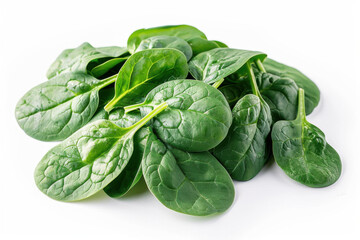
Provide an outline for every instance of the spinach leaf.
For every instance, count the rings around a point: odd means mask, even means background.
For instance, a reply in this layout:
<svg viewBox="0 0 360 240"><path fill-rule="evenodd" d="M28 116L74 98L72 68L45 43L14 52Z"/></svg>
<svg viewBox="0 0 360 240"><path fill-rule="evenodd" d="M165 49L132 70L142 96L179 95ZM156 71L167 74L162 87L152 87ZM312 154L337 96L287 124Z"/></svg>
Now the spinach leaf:
<svg viewBox="0 0 360 240"><path fill-rule="evenodd" d="M129 57L123 57L119 58L114 58L109 60L94 67L90 72L91 75L97 78L101 78L112 70L116 69L119 70L123 64L128 58ZM115 70L116 74L118 71Z"/></svg>
<svg viewBox="0 0 360 240"><path fill-rule="evenodd" d="M194 56L198 55L198 54L203 52L208 51L215 48L227 48L227 45L218 41L210 41L203 38L197 37L195 38L193 38L187 41L190 45L192 49L193 55Z"/></svg>
<svg viewBox="0 0 360 240"><path fill-rule="evenodd" d="M337 152L326 142L324 133L317 127L309 123L306 119L305 107L306 101L304 95L304 90L300 88L298 95L299 97L297 118L292 121L280 121L274 124L272 131L273 154L276 162L289 177L301 183L310 187L325 187L330 185L337 181L341 173L341 161Z"/></svg>
<svg viewBox="0 0 360 240"><path fill-rule="evenodd" d="M124 195L139 181L142 175L141 168L141 163L143 156L144 150L148 136L150 133L150 127L143 127L137 131L134 136L134 150L132 155L128 163L118 177L114 179L111 183L104 188L105 193L111 197L116 198L122 197ZM125 114L123 109L117 109L111 112L108 119L120 127L129 127L134 124L142 118L139 112L132 112Z"/></svg>
<svg viewBox="0 0 360 240"><path fill-rule="evenodd" d="M142 167L145 181L149 189L157 199L167 207L178 212L199 216L205 216L223 212L231 206L234 198L234 187L230 177L226 171L216 159L209 152L191 153L172 148L163 143L152 133L149 137L146 146L142 163Z"/></svg>
<svg viewBox="0 0 360 240"><path fill-rule="evenodd" d="M246 181L251 179L257 175L267 161L269 155L270 147L267 143L267 139L270 132L272 121L270 109L266 102L263 99L257 86L250 64L248 63L247 65L250 72L250 83L253 90L253 94L246 95L238 101L232 111L233 115L233 121L229 132L224 141L214 148L213 153L216 158L220 161L227 170L233 179L241 181Z"/></svg>
<svg viewBox="0 0 360 240"><path fill-rule="evenodd" d="M115 57L118 57L127 53L127 48L116 47L94 48L93 46L86 42L74 49L67 49L62 52L55 61L50 67L47 73L47 78L50 79L62 73L79 71L85 73L97 65L103 63L103 62Z"/></svg>
<svg viewBox="0 0 360 240"><path fill-rule="evenodd" d="M104 108L107 103L113 98L114 94L114 88L112 87L106 87L108 88L104 88L99 91L99 101L98 108L91 119L88 123L91 123L101 119L109 119L109 114Z"/></svg>
<svg viewBox="0 0 360 240"><path fill-rule="evenodd" d="M147 49L162 48L171 48L176 49L180 51L186 56L187 60L188 61L189 61L193 54L190 45L184 40L180 38L173 36L155 36L142 40L140 44L136 50L136 52L142 51Z"/></svg>
<svg viewBox="0 0 360 240"><path fill-rule="evenodd" d="M153 117L167 107L166 102L157 108L131 127L127 128L121 128L110 121L106 120L100 120L85 126L61 143L50 150L39 163L35 171L35 181L39 189L48 196L55 199L65 201L74 201L86 198L94 194L102 189L115 179L122 171L129 161L133 153L133 137L136 132Z"/></svg>
<svg viewBox="0 0 360 240"><path fill-rule="evenodd" d="M200 81L190 80L174 80L162 84L152 90L148 94L143 103L125 107L126 112L139 108L143 115L147 113L161 103L166 102L169 106L167 109L155 117L151 126L153 127L155 133L163 142L181 150L192 152L199 152L206 151L216 146L224 139L227 134L232 121L232 117L230 108L224 97L218 90L211 86Z"/></svg>
<svg viewBox="0 0 360 240"><path fill-rule="evenodd" d="M240 98L246 95L249 91L248 86L243 87L245 86L238 84L228 84L220 87L219 90L225 97L231 108L233 108Z"/></svg>
<svg viewBox="0 0 360 240"><path fill-rule="evenodd" d="M299 88L303 88L305 91L306 114L310 114L318 104L320 100L320 91L316 84L312 81L306 76L296 69L281 63L277 62L274 60L268 58L262 63L267 72L281 77L286 77L291 79L295 81L295 82Z"/></svg>
<svg viewBox="0 0 360 240"><path fill-rule="evenodd" d="M188 40L195 37L198 37L206 39L206 38L205 34L196 28L188 25L172 25L170 26L164 26L152 28L144 29L140 29L131 34L131 35L128 40L127 45L128 51L132 54L134 53L140 44L142 40L155 36L162 36L164 35L169 36L173 36L181 38L185 40Z"/></svg>
<svg viewBox="0 0 360 240"><path fill-rule="evenodd" d="M134 54L128 59L119 72L115 85L115 95L112 101L111 101L106 105L105 109L109 111L116 107L122 107L136 103L141 102L147 93L153 88L160 84L169 80L184 78L187 76L188 70L187 61L184 55L180 51L173 49L148 49Z"/></svg>
<svg viewBox="0 0 360 240"><path fill-rule="evenodd" d="M88 122L97 110L99 102L99 90L115 81L115 77L108 78L101 81L87 74L80 72L65 73L55 77L50 81L45 82L35 87L26 93L17 103L15 115L20 127L30 136L39 140L46 141L56 141L65 139Z"/></svg>
<svg viewBox="0 0 360 240"><path fill-rule="evenodd" d="M194 57L189 63L189 70L195 79L203 81L208 84L212 84L242 69L242 68L248 61L252 61L256 59L262 60L266 57L265 53L243 50L227 48L216 48L211 50L201 53Z"/></svg>

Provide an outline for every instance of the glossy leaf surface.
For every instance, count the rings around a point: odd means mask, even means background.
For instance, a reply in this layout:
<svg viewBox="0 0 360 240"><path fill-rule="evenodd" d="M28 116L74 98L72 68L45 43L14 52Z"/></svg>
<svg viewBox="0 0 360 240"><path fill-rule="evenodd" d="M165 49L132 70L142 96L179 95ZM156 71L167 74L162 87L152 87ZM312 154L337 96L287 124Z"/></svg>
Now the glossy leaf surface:
<svg viewBox="0 0 360 240"><path fill-rule="evenodd" d="M257 96L252 94L249 94L240 99L232 110L233 116L233 122L227 136L224 141L214 148L213 153L216 158L220 161L227 170L233 179L241 181L251 180L262 168L268 158L269 148L267 144L267 140L272 122L270 109L266 103Z"/></svg>
<svg viewBox="0 0 360 240"><path fill-rule="evenodd" d="M142 167L145 181L149 189L159 201L172 210L191 215L204 216L223 212L231 206L234 198L234 187L230 177L224 168L209 152L193 153L184 152L173 148L168 147L163 143L153 134L151 134L146 145Z"/></svg>
<svg viewBox="0 0 360 240"><path fill-rule="evenodd" d="M280 121L274 124L272 131L273 152L275 160L277 163L289 177L301 183L310 187L325 187L330 185L337 181L341 173L341 161L337 152L326 142L324 133L318 128L307 121L305 111L304 91L299 88L299 108L297 118L292 121Z"/></svg>
<svg viewBox="0 0 360 240"><path fill-rule="evenodd" d="M282 77L286 77L291 79L295 81L295 82L299 88L304 88L305 92L306 114L310 114L319 103L320 99L320 91L316 84L312 81L306 76L296 69L281 63L277 62L274 60L268 58L262 63L268 73Z"/></svg>
<svg viewBox="0 0 360 240"><path fill-rule="evenodd" d="M152 28L144 29L140 29L132 33L128 40L127 45L128 50L132 55L136 50L137 48L140 44L142 40L155 36L160 36L164 35L169 36L173 36L178 37L185 40L188 40L195 37L198 37L206 39L206 38L205 34L196 28L188 25L171 25L169 26L164 26Z"/></svg>
<svg viewBox="0 0 360 240"><path fill-rule="evenodd" d="M193 54L190 45L184 40L180 38L173 36L155 36L142 40L140 44L136 50L136 52L142 51L147 49L162 48L172 48L181 51L186 57L189 61Z"/></svg>
<svg viewBox="0 0 360 240"><path fill-rule="evenodd" d="M113 99L105 108L108 112L115 107L121 107L130 105L136 103L141 102L149 91L160 84L169 80L184 78L188 75L188 70L187 61L184 55L180 51L173 49L148 49L134 54L128 59L119 72L115 85L115 95Z"/></svg>
<svg viewBox="0 0 360 240"><path fill-rule="evenodd" d="M133 137L136 132L154 116L165 109L167 104L163 104L142 119L134 125L128 128L121 128L110 121L106 120L99 120L85 126L61 143L49 151L44 157L38 165L35 171L35 181L39 189L51 198L64 201L74 201L86 198L101 190L118 176L127 164L133 152Z"/></svg>
<svg viewBox="0 0 360 240"><path fill-rule="evenodd" d="M115 79L110 78L100 81L89 75L79 72L62 74L54 78L50 81L45 82L35 87L26 93L18 102L16 108L16 118L21 128L30 136L39 140L46 141L56 141L65 139L88 122L92 117L98 108L99 98L98 93L100 89L112 83Z"/></svg>
<svg viewBox="0 0 360 240"><path fill-rule="evenodd" d="M90 70L97 65L111 58L118 57L122 55L127 53L127 49L119 47L113 47L95 48L91 45L86 42L74 49L67 49L62 52L50 67L47 73L48 80L57 75L68 72L73 72L77 71L85 73Z"/></svg>
<svg viewBox="0 0 360 240"><path fill-rule="evenodd" d="M232 121L232 117L230 108L224 97L218 90L211 86L200 81L188 80L175 80L164 83L153 89L147 96L145 101L136 107L140 107L143 114L149 112L153 107L165 102L170 106L168 108L153 119L152 126L156 135L164 142L174 147L185 151L194 152L206 151L218 145L226 136Z"/></svg>
<svg viewBox="0 0 360 240"><path fill-rule="evenodd" d="M227 48L216 48L211 50L201 53L194 57L189 63L189 70L193 77L198 80L201 80L208 84L212 84L234 73L242 68L247 62L251 60L258 59L263 60L266 56L264 53L252 51L235 49Z"/></svg>
<svg viewBox="0 0 360 240"><path fill-rule="evenodd" d="M192 49L193 55L194 56L198 55L198 54L203 52L208 51L215 48L227 47L226 45L222 43L217 41L213 41L207 40L203 38L197 37L198 38L193 38L187 41L190 45Z"/></svg>

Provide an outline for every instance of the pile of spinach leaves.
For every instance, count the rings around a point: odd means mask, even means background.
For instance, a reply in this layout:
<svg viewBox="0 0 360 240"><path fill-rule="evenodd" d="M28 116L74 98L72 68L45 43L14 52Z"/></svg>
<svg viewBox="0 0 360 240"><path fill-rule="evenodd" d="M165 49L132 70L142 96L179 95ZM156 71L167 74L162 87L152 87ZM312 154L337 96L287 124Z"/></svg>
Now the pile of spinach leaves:
<svg viewBox="0 0 360 240"><path fill-rule="evenodd" d="M77 201L88 197L102 190L112 198L122 197L143 177L149 189L158 200L170 209L186 214L202 216L225 212L233 203L235 192L232 180L247 181L255 177L272 156L289 177L309 187L324 187L333 184L341 175L341 163L339 155L326 141L323 132L306 120L306 115L311 113L320 101L320 91L313 81L296 69L267 58L266 53L231 48L219 41L207 39L206 35L195 27L183 25L138 29L131 34L125 47L94 47L86 42L76 48L64 50L51 65L47 73L48 80L29 90L18 102L15 112L18 123L28 136L43 141L61 141L42 158L35 170L35 182L39 189L51 198L62 201Z"/></svg>

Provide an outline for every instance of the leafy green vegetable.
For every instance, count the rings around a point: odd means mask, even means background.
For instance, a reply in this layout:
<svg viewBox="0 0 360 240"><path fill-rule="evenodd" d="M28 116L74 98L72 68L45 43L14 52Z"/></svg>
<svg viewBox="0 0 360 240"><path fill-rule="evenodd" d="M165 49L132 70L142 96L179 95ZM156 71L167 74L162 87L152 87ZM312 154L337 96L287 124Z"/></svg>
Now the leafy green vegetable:
<svg viewBox="0 0 360 240"><path fill-rule="evenodd" d="M271 59L267 58L263 63L263 65L267 72L281 77L286 77L291 79L295 81L295 82L299 88L303 88L305 91L306 114L310 114L318 104L320 100L320 91L316 84L298 70L289 66L283 64Z"/></svg>
<svg viewBox="0 0 360 240"><path fill-rule="evenodd" d="M142 167L145 181L149 189L159 201L169 208L176 211L187 214L201 216L209 215L223 212L231 206L234 198L234 187L230 177L226 171L216 159L209 152L192 153L184 152L167 146L158 139L155 134L150 134L146 145Z"/></svg>
<svg viewBox="0 0 360 240"><path fill-rule="evenodd" d="M113 98L114 94L114 88L110 87L106 87L108 88L104 88L99 91L99 101L98 108L91 119L88 123L91 123L101 119L107 119L109 118L109 114L104 108L107 103Z"/></svg>
<svg viewBox="0 0 360 240"><path fill-rule="evenodd" d="M184 55L180 51L173 49L149 49L147 50L141 51L134 54L128 59L119 72L115 85L115 95L112 101L111 101L106 105L105 109L109 111L116 107L122 107L136 103L141 102L147 93L153 88L160 84L169 80L185 78L187 76L188 70L187 61Z"/></svg>
<svg viewBox="0 0 360 240"><path fill-rule="evenodd" d="M233 115L233 121L228 134L224 141L214 148L213 153L216 158L220 161L227 170L233 179L241 181L246 181L254 178L262 168L268 159L270 147L267 143L267 139L270 132L272 121L270 109L266 102L263 100L259 90L255 81L255 77L248 62L248 67L250 71L250 76L251 86L253 90L253 94L246 95L238 101L232 111Z"/></svg>
<svg viewBox="0 0 360 240"><path fill-rule="evenodd" d="M180 38L173 36L155 36L142 40L140 44L136 50L136 52L142 51L147 49L162 48L172 48L181 51L186 57L189 61L193 54L190 45L184 40Z"/></svg>
<svg viewBox="0 0 360 240"><path fill-rule="evenodd" d="M226 136L232 121L231 111L227 102L223 95L216 89L211 86L200 81L188 80L174 80L162 84L152 90L147 96L143 103L125 107L126 112L139 108L144 115L160 104L167 101L168 108L153 119L152 126L156 135L165 143L182 150L192 152L200 152L209 150L219 144Z"/></svg>
<svg viewBox="0 0 360 240"><path fill-rule="evenodd" d="M187 40L191 39L195 37L198 37L206 39L206 38L205 34L196 28L188 25L173 25L171 26L164 26L152 28L144 29L140 29L132 33L128 40L127 45L128 51L132 54L134 53L140 44L142 40L155 36L162 36L164 35L169 36L173 36L181 38L185 40Z"/></svg>
<svg viewBox="0 0 360 240"><path fill-rule="evenodd" d="M128 58L129 57L122 57L120 58L114 58L109 60L94 67L90 72L91 75L97 78L100 78L109 72L114 69L118 69L119 70L122 65Z"/></svg>
<svg viewBox="0 0 360 240"><path fill-rule="evenodd" d="M341 161L337 152L326 142L324 133L317 127L309 123L306 119L304 90L300 88L299 91L298 113L296 119L292 121L280 121L274 124L271 135L273 144L273 152L275 160L289 177L301 183L310 187L325 187L330 185L337 181L341 173Z"/></svg>
<svg viewBox="0 0 360 240"><path fill-rule="evenodd" d="M236 103L237 103L239 99L248 93L248 89L247 85L245 88L243 85L237 84L228 84L220 87L219 90L225 97L231 108L233 108Z"/></svg>
<svg viewBox="0 0 360 240"><path fill-rule="evenodd" d="M110 121L106 120L99 120L82 128L60 144L51 149L44 157L38 165L35 171L35 181L39 189L48 196L55 199L65 201L74 201L83 199L92 195L101 190L116 178L122 171L127 164L133 152L133 137L136 132L153 117L167 107L166 102L157 108L131 127L125 128L121 128Z"/></svg>
<svg viewBox="0 0 360 240"><path fill-rule="evenodd" d="M187 41L190 45L192 49L193 55L194 56L198 55L198 54L203 52L208 51L215 48L227 48L227 46L225 44L218 41L210 41L200 37L195 37L197 38L193 38Z"/></svg>
<svg viewBox="0 0 360 240"><path fill-rule="evenodd" d="M258 52L243 50L227 48L216 48L211 50L201 53L194 57L189 63L189 70L195 79L201 80L208 84L214 83L234 73L239 70L248 62L257 59L263 60L266 56L264 53Z"/></svg>
<svg viewBox="0 0 360 240"><path fill-rule="evenodd" d="M101 81L89 75L79 72L71 72L59 75L55 77L50 81L45 82L33 88L24 95L17 104L15 115L20 127L30 136L39 140L46 141L54 141L63 140L90 121L98 107L99 101L99 90L115 81L114 76Z"/></svg>
<svg viewBox="0 0 360 240"><path fill-rule="evenodd" d="M119 57L127 53L127 49L119 47L113 47L95 48L88 43L86 42L74 49L67 49L62 52L55 61L50 67L47 73L48 80L62 73L79 71L85 73L90 70L94 67L110 59L115 57Z"/></svg>

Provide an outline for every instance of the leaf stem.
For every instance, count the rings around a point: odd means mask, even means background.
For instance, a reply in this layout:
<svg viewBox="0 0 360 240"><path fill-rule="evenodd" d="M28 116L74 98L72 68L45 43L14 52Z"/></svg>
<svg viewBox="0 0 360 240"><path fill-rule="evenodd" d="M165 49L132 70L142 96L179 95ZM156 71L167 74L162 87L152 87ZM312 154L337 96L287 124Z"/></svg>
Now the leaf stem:
<svg viewBox="0 0 360 240"><path fill-rule="evenodd" d="M298 109L297 116L296 120L305 121L306 119L305 102L304 90L301 88L299 88L298 93Z"/></svg>
<svg viewBox="0 0 360 240"><path fill-rule="evenodd" d="M263 65L260 59L256 59L256 64L258 68L261 72L266 73L266 70Z"/></svg>
<svg viewBox="0 0 360 240"><path fill-rule="evenodd" d="M250 78L250 82L253 94L259 97L261 97L256 81L256 78L250 62L247 62L246 64L248 72L249 78Z"/></svg>
<svg viewBox="0 0 360 240"><path fill-rule="evenodd" d="M221 79L215 82L212 86L217 89L224 81L224 78Z"/></svg>
<svg viewBox="0 0 360 240"><path fill-rule="evenodd" d="M149 113L144 117L136 123L130 127L129 127L133 133L134 132L135 132L143 126L154 117L158 114L164 110L168 107L168 104L165 102L163 102L155 108Z"/></svg>
<svg viewBox="0 0 360 240"><path fill-rule="evenodd" d="M116 74L112 76L111 76L100 81L99 85L96 87L99 89L101 89L115 82L117 78L118 75Z"/></svg>
<svg viewBox="0 0 360 240"><path fill-rule="evenodd" d="M144 103L138 103L140 104L135 104L128 106L124 107L125 113L127 113L135 110L141 107L142 106L144 106Z"/></svg>

